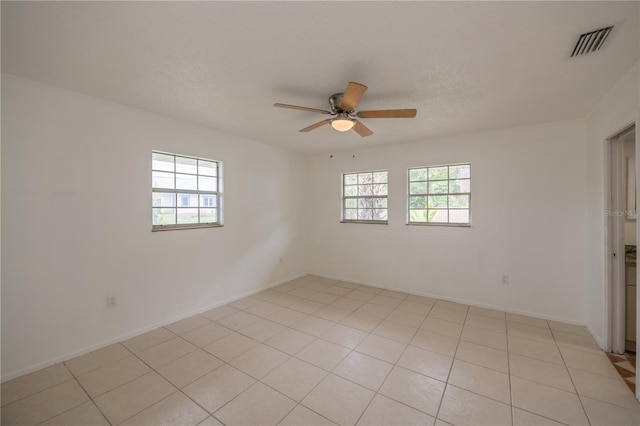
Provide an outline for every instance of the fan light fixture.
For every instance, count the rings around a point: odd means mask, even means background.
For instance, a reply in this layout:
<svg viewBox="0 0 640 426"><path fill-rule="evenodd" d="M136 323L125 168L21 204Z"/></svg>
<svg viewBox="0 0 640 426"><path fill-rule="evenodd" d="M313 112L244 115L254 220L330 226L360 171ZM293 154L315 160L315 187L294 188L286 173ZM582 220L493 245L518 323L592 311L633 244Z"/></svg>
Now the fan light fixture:
<svg viewBox="0 0 640 426"><path fill-rule="evenodd" d="M351 119L341 118L336 118L331 121L331 126L336 130L341 132L345 132L350 130L354 127L355 123L355 121Z"/></svg>

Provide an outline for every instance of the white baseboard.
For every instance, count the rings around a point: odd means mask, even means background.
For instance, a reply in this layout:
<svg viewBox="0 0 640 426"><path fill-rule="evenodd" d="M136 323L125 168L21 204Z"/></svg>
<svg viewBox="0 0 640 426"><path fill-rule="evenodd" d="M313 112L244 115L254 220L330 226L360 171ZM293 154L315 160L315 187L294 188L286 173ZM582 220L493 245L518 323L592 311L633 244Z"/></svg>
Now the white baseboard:
<svg viewBox="0 0 640 426"><path fill-rule="evenodd" d="M608 352L611 350L607 347L602 336L594 331L591 326L587 324L586 327L589 332L596 341L596 342L603 351Z"/></svg>
<svg viewBox="0 0 640 426"><path fill-rule="evenodd" d="M516 314L524 315L536 318L555 321L574 325L587 326L582 322L567 318L559 317L506 307L477 302L465 299L455 298L429 293L423 292L407 291L403 289L391 287L378 283L369 283L346 278L317 273L309 273L312 275L330 279L375 287L393 291L397 291L419 296L423 296L438 299L464 304L472 306L490 309ZM588 331L593 334L591 330L587 327ZM598 339L595 340L600 343Z"/></svg>
<svg viewBox="0 0 640 426"><path fill-rule="evenodd" d="M172 323L210 310L237 300L260 292L284 283L308 275L304 273L257 288L191 311L180 314L170 318L132 331L97 343L93 345L76 350L34 365L15 371L5 374L3 371L1 382L2 383L44 368L60 363L105 347L137 336Z"/></svg>

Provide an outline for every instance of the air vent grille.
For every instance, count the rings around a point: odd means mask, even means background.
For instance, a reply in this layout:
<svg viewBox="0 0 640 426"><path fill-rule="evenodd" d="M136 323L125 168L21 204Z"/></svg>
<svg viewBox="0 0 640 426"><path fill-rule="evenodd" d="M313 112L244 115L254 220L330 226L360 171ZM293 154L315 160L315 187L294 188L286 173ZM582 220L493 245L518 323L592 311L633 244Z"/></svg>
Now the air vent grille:
<svg viewBox="0 0 640 426"><path fill-rule="evenodd" d="M599 50L607 38L614 26L610 26L582 34L581 34L572 52L571 57L579 56L582 55Z"/></svg>

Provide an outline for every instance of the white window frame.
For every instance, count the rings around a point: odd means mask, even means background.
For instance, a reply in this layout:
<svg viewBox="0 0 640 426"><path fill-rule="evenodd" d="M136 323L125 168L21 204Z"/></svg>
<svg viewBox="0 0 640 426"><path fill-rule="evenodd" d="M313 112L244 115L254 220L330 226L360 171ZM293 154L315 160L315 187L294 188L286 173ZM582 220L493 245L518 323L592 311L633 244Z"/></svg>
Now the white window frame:
<svg viewBox="0 0 640 426"><path fill-rule="evenodd" d="M370 170L368 171L360 171L344 173L341 176L341 223L356 223L377 224L381 224L385 225L388 224L389 207L388 200L388 195L389 175L387 170ZM354 185L346 185L345 179L347 175L357 175L372 174L372 185L373 183L373 173L386 173L386 182L381 182L379 183L387 185L387 191L386 195L373 195L375 194L360 195L358 190L358 195L345 195L345 187ZM367 198L374 198L378 199L382 198L386 200L386 207L383 209L387 211L387 220L363 219L346 219L347 200L356 200L357 206L359 203L359 199L365 199ZM355 186L366 185L364 184L356 183ZM360 210L359 205L355 210Z"/></svg>
<svg viewBox="0 0 640 426"><path fill-rule="evenodd" d="M472 220L471 209L471 165L468 161L467 163L462 163L422 166L410 167L407 173L407 225L432 226L467 227L471 227ZM411 208L411 196L447 196L447 218L448 222L433 222L411 221L411 210L437 210L426 207L423 209L419 209ZM469 192L450 192L450 187L449 182L456 179L450 179L449 168L458 166L469 166ZM421 182L431 182L447 180L448 193L430 193L427 189L427 193L411 193L411 184ZM419 169L441 168L447 166L447 179L421 180L411 180L411 171ZM468 208L463 208L459 209L449 207L449 196L455 196L458 195L467 195L469 201ZM468 210L469 218L468 222L461 223L455 222L449 222L450 218L450 214L452 210Z"/></svg>
<svg viewBox="0 0 640 426"><path fill-rule="evenodd" d="M223 226L222 191L222 164L220 161L204 158L158 151L152 151L152 159L154 154L173 156L174 166L173 171L154 169L152 160L151 171L152 180L151 185L152 197L151 201L152 223L152 231L201 228L219 227ZM176 222L179 208L185 208L182 204L182 195L196 195L198 201L197 206L186 208L196 209L198 213L198 223L172 224L159 225L153 223L153 218L157 208L168 209L174 209ZM177 171L176 162L178 158L214 163L216 171L215 176L200 174L197 168L195 173L181 171ZM173 174L173 188L155 187L155 183L153 179L154 172L168 173ZM177 175L187 175L195 178L196 182L196 189L177 189ZM175 201L173 206L154 205L154 201L159 193L166 194L173 194ZM214 222L200 222L201 209L216 209L216 217L218 219ZM217 191L199 189L200 177L205 178L215 178ZM215 201L215 207L200 205L203 201L203 196L214 197Z"/></svg>

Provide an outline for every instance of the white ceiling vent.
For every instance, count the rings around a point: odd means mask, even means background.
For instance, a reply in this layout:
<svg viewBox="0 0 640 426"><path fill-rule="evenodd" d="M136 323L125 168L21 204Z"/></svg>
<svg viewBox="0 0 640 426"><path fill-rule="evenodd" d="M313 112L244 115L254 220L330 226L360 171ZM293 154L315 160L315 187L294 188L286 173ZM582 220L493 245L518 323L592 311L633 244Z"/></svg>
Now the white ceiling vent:
<svg viewBox="0 0 640 426"><path fill-rule="evenodd" d="M572 52L571 57L579 56L582 55L599 50L610 33L614 26L610 26L582 34L581 34Z"/></svg>

